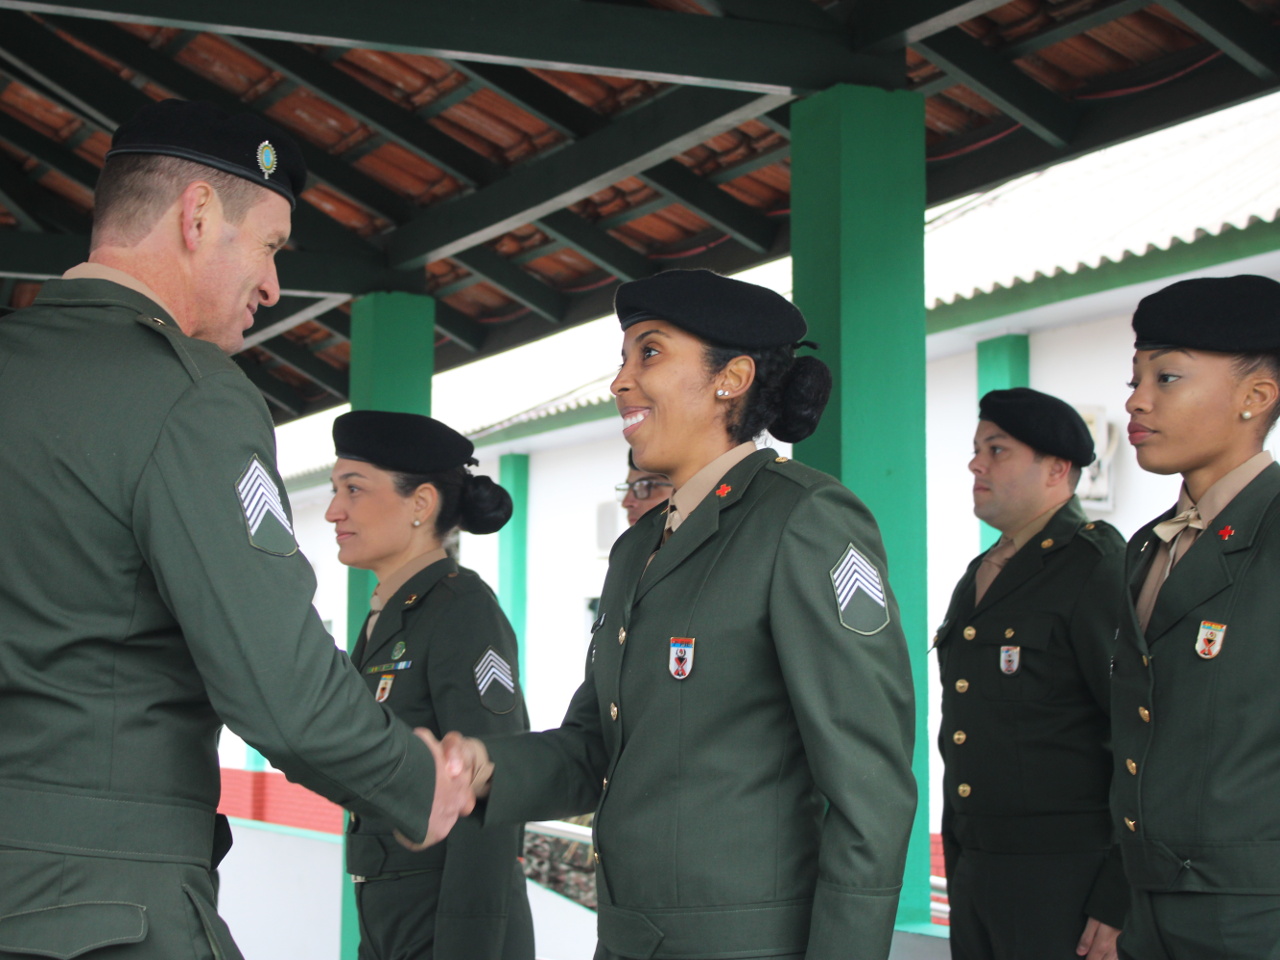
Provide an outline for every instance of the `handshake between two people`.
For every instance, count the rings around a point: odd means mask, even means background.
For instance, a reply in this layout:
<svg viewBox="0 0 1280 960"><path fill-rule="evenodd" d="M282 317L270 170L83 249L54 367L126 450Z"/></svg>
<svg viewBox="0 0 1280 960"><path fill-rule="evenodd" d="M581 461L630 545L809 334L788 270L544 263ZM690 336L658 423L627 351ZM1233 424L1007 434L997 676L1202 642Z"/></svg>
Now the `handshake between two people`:
<svg viewBox="0 0 1280 960"><path fill-rule="evenodd" d="M445 839L457 820L473 812L477 800L488 796L493 767L482 741L451 731L440 741L426 728L418 727L413 731L428 747L435 761L436 781L427 834L421 842L415 842L396 831L396 839L409 850L420 851Z"/></svg>

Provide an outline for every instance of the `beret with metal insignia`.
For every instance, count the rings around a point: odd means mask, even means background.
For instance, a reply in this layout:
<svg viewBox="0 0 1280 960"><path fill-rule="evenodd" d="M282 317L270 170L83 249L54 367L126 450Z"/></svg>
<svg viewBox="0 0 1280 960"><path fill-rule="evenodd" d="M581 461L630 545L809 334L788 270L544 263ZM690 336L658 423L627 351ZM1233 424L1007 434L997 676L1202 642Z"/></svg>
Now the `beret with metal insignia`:
<svg viewBox="0 0 1280 960"><path fill-rule="evenodd" d="M1094 441L1087 426L1075 408L1058 398L1029 388L1019 387L989 392L980 399L979 419L994 423L1011 436L1041 453L1066 459L1080 467L1089 466L1095 459Z"/></svg>
<svg viewBox="0 0 1280 960"><path fill-rule="evenodd" d="M107 158L131 153L174 156L242 177L281 195L293 206L304 187L307 173L305 163L296 142L280 128L257 114L230 114L210 103L169 99L145 106L116 130Z"/></svg>
<svg viewBox="0 0 1280 960"><path fill-rule="evenodd" d="M415 474L429 474L473 463L474 445L469 439L438 420L422 415L394 412L362 410L348 412L335 419L332 430L336 455L341 458L368 462L387 470Z"/></svg>
<svg viewBox="0 0 1280 960"><path fill-rule="evenodd" d="M1240 275L1232 277L1198 278L1177 282L1141 300L1134 315L1135 347L1140 350L1172 347L1231 353L1253 353L1280 350L1280 283L1271 278L1255 275Z"/></svg>
<svg viewBox="0 0 1280 960"><path fill-rule="evenodd" d="M654 319L666 321L702 339L719 345L750 350L793 344L803 339L808 329L801 311L779 294L758 285L720 275L707 269L667 271L622 284L615 294L615 309L623 331L641 321Z"/></svg>

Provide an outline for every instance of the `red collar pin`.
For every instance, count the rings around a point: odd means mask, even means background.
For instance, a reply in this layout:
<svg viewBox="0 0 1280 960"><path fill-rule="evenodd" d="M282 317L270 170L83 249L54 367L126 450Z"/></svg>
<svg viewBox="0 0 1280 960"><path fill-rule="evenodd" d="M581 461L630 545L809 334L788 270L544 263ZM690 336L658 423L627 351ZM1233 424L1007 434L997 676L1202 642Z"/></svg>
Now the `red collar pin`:
<svg viewBox="0 0 1280 960"><path fill-rule="evenodd" d="M732 488L729 484L723 484L715 491L716 495L722 498L731 492Z"/></svg>
<svg viewBox="0 0 1280 960"><path fill-rule="evenodd" d="M1228 525L1218 531L1218 536L1224 541L1230 538L1235 532L1234 528Z"/></svg>

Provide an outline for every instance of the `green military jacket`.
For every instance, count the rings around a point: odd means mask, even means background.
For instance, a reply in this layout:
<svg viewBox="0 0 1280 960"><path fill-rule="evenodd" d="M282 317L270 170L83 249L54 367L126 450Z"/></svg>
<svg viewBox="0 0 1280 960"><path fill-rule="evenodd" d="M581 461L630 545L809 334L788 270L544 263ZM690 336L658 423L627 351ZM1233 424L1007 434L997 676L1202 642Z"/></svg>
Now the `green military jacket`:
<svg viewBox="0 0 1280 960"><path fill-rule="evenodd" d="M1111 777L1109 673L1122 602L1124 540L1111 524L1089 521L1075 497L1055 513L1043 530L1009 559L975 607L975 577L984 554L973 559L954 591L947 614L935 637L942 690L942 714L937 743L944 761L944 839L948 845L1000 853L1047 853L1115 849L1084 908L1087 915L1121 928L1128 898L1107 804Z"/></svg>
<svg viewBox="0 0 1280 960"><path fill-rule="evenodd" d="M1152 528L1173 515L1172 509L1137 531L1127 552L1128 604L1121 625L1114 677L1112 708L1115 767L1112 801L1129 880L1137 890L1280 895L1280 717L1275 696L1280 657L1280 465L1271 464L1223 509L1174 567L1160 592L1144 635L1133 607L1158 544Z"/></svg>
<svg viewBox="0 0 1280 960"><path fill-rule="evenodd" d="M363 628L351 654L371 693L412 727L426 727L439 737L450 731L477 736L528 731L528 717L518 678L518 649L515 635L491 590L475 573L445 558L414 575L387 601L369 640ZM422 852L410 852L394 839L391 823L380 817L352 817L346 839L348 871L370 879L400 872L426 870L440 873L433 957L437 960L500 960L506 940L515 937L531 942L532 930L508 930L508 904L513 896L526 897L522 873L514 878L522 843L523 825L482 828L474 817L460 821L445 841ZM379 923L379 918L365 916L365 923Z"/></svg>
<svg viewBox="0 0 1280 960"><path fill-rule="evenodd" d="M411 837L426 833L435 779L431 755L410 730L373 701L344 653L336 649L310 604L316 580L297 548L275 462L272 425L262 399L235 364L210 343L187 337L153 301L109 281L49 281L35 304L0 321L0 476L6 507L0 513L0 787L0 846L97 858L108 873L115 858L191 865L208 879L220 782L216 745L224 721L294 780L363 815L382 815ZM0 914L60 906L0 927L0 942L39 953L54 939L71 956L78 937L131 928L133 941L152 940L161 911L146 912L148 892L117 882L111 906L78 904L75 888L33 885L16 891L2 877ZM228 937L221 947L227 956L238 956ZM133 920L111 923L104 910Z"/></svg>
<svg viewBox="0 0 1280 960"><path fill-rule="evenodd" d="M660 549L664 513L652 510L618 540L612 551L584 679L559 730L487 742L496 767L485 817L501 822L560 817L594 808L601 956L639 958L849 957L886 957L889 948L916 794L910 765L915 721L910 666L877 526L864 504L832 478L764 449L736 465Z"/></svg>

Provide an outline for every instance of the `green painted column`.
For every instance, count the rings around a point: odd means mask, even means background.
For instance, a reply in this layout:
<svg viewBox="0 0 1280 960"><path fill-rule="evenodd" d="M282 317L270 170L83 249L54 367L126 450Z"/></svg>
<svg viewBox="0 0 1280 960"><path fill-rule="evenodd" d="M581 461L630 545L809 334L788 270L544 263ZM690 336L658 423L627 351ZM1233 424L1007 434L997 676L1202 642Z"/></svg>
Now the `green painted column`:
<svg viewBox="0 0 1280 960"><path fill-rule="evenodd" d="M993 390L1029 386L1029 337L1025 334L1008 334L979 342L977 346L978 399ZM994 544L999 537L999 531L980 520L980 549L985 550Z"/></svg>
<svg viewBox="0 0 1280 960"><path fill-rule="evenodd" d="M354 301L352 309L351 361L349 374L350 399L353 409L374 409L423 414L430 414L432 377L434 373L435 300L430 297L400 292L373 293ZM349 569L347 631L349 649L365 620L369 599L376 583L370 571ZM353 884L344 871L340 956L345 960L357 960L359 933Z"/></svg>
<svg viewBox="0 0 1280 960"><path fill-rule="evenodd" d="M797 445L797 458L838 477L868 504L881 526L913 666L917 712L914 768L920 793L898 917L899 928L941 932L930 924L929 766L927 656L924 240L925 162L923 99L913 94L847 86L834 88L794 104L792 111L792 242L794 299L810 323L809 338L821 344L818 354L832 368L835 390L815 436Z"/></svg>
<svg viewBox="0 0 1280 960"><path fill-rule="evenodd" d="M499 533L499 601L515 632L518 644L518 665L521 682L527 685L526 654L526 642L529 458L528 454L508 454L500 457L499 468L499 482L511 495L513 502L512 517Z"/></svg>

